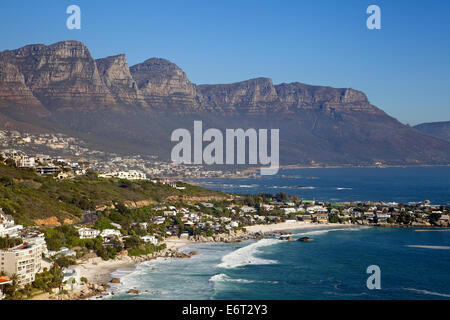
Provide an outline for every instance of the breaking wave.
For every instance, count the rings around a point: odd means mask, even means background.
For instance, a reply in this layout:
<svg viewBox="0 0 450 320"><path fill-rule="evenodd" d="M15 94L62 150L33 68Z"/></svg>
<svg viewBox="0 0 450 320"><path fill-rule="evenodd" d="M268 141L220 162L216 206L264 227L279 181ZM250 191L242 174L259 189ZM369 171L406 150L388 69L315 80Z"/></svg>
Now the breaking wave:
<svg viewBox="0 0 450 320"><path fill-rule="evenodd" d="M242 279L235 279L231 278L225 274L221 273L213 276L209 279L209 281L214 282L230 282L247 283L251 283L256 282L252 280Z"/></svg>
<svg viewBox="0 0 450 320"><path fill-rule="evenodd" d="M245 283L268 283L275 284L279 282L277 281L262 281L243 279L234 279L230 277L225 274L221 273L213 276L208 280L211 282L226 282Z"/></svg>
<svg viewBox="0 0 450 320"><path fill-rule="evenodd" d="M295 236L314 235L318 235L325 234L329 232L340 231L357 231L364 230L369 228L371 228L366 226L364 227L354 227L344 228L346 227L338 228L332 228L328 229L316 230L298 233L294 234Z"/></svg>
<svg viewBox="0 0 450 320"><path fill-rule="evenodd" d="M230 253L226 255L222 258L222 263L219 264L218 267L225 268L235 268L241 266L250 265L275 264L279 262L273 260L263 259L254 256L259 250L259 248L273 245L282 241L274 239L262 239L262 240L239 249Z"/></svg>
<svg viewBox="0 0 450 320"><path fill-rule="evenodd" d="M426 290L422 290L413 288L404 288L404 290L406 290L414 292L421 294L427 295L431 295L445 297L450 298L450 294L446 294L442 293L434 292Z"/></svg>

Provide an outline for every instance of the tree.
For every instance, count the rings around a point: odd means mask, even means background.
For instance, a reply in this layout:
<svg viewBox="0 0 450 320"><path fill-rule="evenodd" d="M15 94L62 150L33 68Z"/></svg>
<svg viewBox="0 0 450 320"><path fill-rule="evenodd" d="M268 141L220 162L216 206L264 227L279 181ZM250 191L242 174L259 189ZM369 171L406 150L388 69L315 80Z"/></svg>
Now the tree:
<svg viewBox="0 0 450 320"><path fill-rule="evenodd" d="M435 212L433 213L432 213L428 216L429 220L430 223L432 224L436 224L439 219L440 219L441 215L441 214Z"/></svg>

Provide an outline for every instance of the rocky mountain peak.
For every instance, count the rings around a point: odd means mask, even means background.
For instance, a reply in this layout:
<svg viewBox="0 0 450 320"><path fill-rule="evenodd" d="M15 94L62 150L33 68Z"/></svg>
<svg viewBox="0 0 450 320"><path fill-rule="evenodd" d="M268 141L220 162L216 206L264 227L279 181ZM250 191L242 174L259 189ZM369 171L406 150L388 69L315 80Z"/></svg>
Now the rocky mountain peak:
<svg viewBox="0 0 450 320"><path fill-rule="evenodd" d="M159 58L151 58L139 64L135 65L130 68L131 73L136 82L141 93L148 105L160 108L167 106L171 109L188 108L197 106L196 99L196 86L190 82L185 73L175 64L167 60Z"/></svg>

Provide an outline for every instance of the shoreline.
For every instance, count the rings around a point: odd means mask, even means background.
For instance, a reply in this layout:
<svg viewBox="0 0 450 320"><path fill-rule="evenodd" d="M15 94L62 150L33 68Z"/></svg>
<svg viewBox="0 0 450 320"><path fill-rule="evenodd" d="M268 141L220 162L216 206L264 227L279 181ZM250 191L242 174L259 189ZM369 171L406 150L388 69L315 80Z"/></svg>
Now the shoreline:
<svg viewBox="0 0 450 320"><path fill-rule="evenodd" d="M354 225L345 225L337 223L324 223L320 224L307 222L298 222L287 223L285 222L273 224L260 224L246 227L246 233L236 233L225 240L213 241L204 241L185 239L169 239L164 242L168 248L160 252L163 254L154 255L151 257L137 257L121 256L117 259L108 261L93 262L89 262L78 265L82 277L86 277L92 285L104 286L109 284L113 278L113 273L121 269L135 269L138 264L147 261L163 257L178 257L171 255L168 256L164 253L171 252L180 252L179 250L190 245L205 243L233 243L233 239L240 239L245 235L248 239L243 240L246 241L256 239L262 235L279 231L295 230L299 230L311 228L313 229L322 228L338 227L342 228L356 226ZM191 256L184 256L185 259Z"/></svg>
<svg viewBox="0 0 450 320"><path fill-rule="evenodd" d="M215 237L191 239L181 239L174 237L164 240L167 248L159 252L145 256L133 257L125 255L118 255L114 260L104 261L99 257L90 259L73 267L79 270L80 277L88 278L89 284L71 292L63 297L52 297L47 294L42 294L33 298L33 300L68 299L82 300L87 299L102 299L107 293L111 283L114 278L113 273L122 269L130 269L130 274L134 271L139 263L160 258L189 258L193 255L198 254L193 252L189 254L184 253L179 250L190 245L205 243L234 243L251 240L259 240L267 236L284 231L310 229L333 228L365 227L368 225L353 224L327 223L315 223L299 221L293 222L284 222L272 224L259 224L245 227L246 231L234 232L229 235L218 234ZM118 277L119 282L120 284L120 277Z"/></svg>

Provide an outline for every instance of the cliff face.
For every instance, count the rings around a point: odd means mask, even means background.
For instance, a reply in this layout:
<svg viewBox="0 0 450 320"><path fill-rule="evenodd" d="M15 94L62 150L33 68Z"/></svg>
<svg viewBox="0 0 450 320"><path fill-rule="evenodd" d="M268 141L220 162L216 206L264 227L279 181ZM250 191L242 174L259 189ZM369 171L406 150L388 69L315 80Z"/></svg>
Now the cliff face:
<svg viewBox="0 0 450 320"><path fill-rule="evenodd" d="M16 66L24 77L25 84L42 103L51 110L56 109L62 110L73 108L88 109L104 107L115 102L113 97L101 79L95 61L84 44L74 41L64 41L49 46L41 45L30 45L17 50L7 51L0 54L0 61L5 61Z"/></svg>
<svg viewBox="0 0 450 320"><path fill-rule="evenodd" d="M271 79L265 78L258 78L237 83L220 85L202 85L198 86L199 100L203 109L218 112L224 114L237 114L241 113L256 114L264 114L270 111L276 110L278 102L277 92L274 87Z"/></svg>
<svg viewBox="0 0 450 320"><path fill-rule="evenodd" d="M161 109L177 109L196 108L198 105L196 99L196 87L188 79L186 75L179 67L167 60L156 58L151 58L140 64L135 65L131 67L131 74L137 83L140 93L148 105L154 108Z"/></svg>
<svg viewBox="0 0 450 320"><path fill-rule="evenodd" d="M106 86L114 96L116 103L131 104L137 104L143 106L147 106L141 94L137 84L131 74L126 58L124 54L118 55L96 60L96 63L100 77Z"/></svg>
<svg viewBox="0 0 450 320"><path fill-rule="evenodd" d="M233 114L240 113L257 115L275 113L290 114L305 110L320 110L324 109L333 112L337 110L346 112L357 111L362 111L377 114L383 112L370 104L364 93L351 89L339 89L328 87L318 86L314 86L298 83L273 85L272 80L268 78L258 78L242 82L224 85L205 85L197 86L197 90L202 108L227 114Z"/></svg>
<svg viewBox="0 0 450 320"><path fill-rule="evenodd" d="M211 112L226 115L244 114L265 115L272 113L294 113L299 110L324 108L331 110L381 112L371 105L364 94L352 89L338 89L327 87L313 86L297 83L273 85L272 80L267 78L259 78L231 84L205 85L197 86L189 81L186 75L178 66L167 60L156 58L149 59L142 63L129 67L124 54L94 60L86 46L78 41L65 41L50 45L30 45L16 50L0 52L2 75L0 86L1 98L27 105L43 105L49 109L62 111L70 109L97 109L129 105L153 109L162 112L188 113Z"/></svg>
<svg viewBox="0 0 450 320"><path fill-rule="evenodd" d="M26 85L24 76L15 65L0 60L0 100L12 103L20 107L25 108L36 114L48 115L48 114L38 99L34 97L33 93Z"/></svg>
<svg viewBox="0 0 450 320"><path fill-rule="evenodd" d="M194 120L204 120L204 127L225 128L280 128L280 160L282 164L309 164L314 163L367 165L378 161L393 164L450 164L450 143L424 134L402 124L371 104L364 93L350 88L335 88L297 83L284 83L275 86L270 78L259 78L230 84L194 85L179 67L167 60L156 58L149 59L130 68L124 54L94 60L86 46L76 41L64 41L51 45L31 45L15 50L0 52L0 126L31 128L38 130L45 127L54 130L70 130L70 134L79 133L85 141L91 136L97 147L116 152L119 148L137 153L155 153L167 159L171 149L170 140L171 131L177 128L191 128Z"/></svg>

